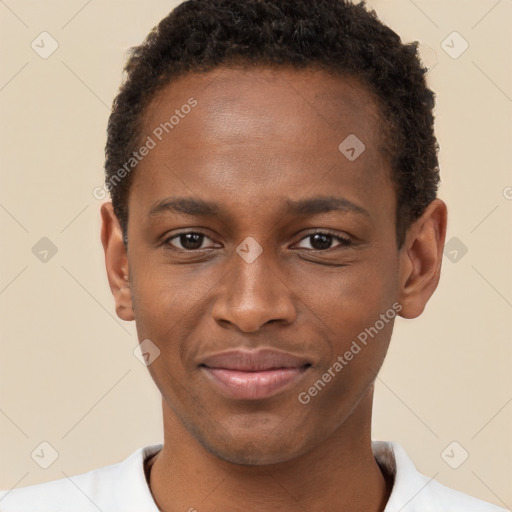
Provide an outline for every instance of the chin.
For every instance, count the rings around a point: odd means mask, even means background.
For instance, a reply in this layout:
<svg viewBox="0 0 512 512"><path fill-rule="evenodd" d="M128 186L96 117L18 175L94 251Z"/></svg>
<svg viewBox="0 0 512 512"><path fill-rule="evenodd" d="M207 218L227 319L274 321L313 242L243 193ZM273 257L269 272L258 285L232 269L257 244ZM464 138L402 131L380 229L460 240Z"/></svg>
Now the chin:
<svg viewBox="0 0 512 512"><path fill-rule="evenodd" d="M329 426L325 421L318 425L307 417L303 417L304 409L298 409L299 415L295 410L290 414L283 413L284 407L280 406L279 411L253 410L249 413L245 411L224 411L216 409L217 416L205 415L192 419L188 418L182 423L190 434L205 450L219 459L234 464L249 466L259 466L283 463L294 459L306 453L322 440L330 434Z"/></svg>
<svg viewBox="0 0 512 512"><path fill-rule="evenodd" d="M239 446L225 446L219 447L205 446L205 448L218 458L230 463L245 466L262 466L282 463L293 459L299 454L294 451L284 451L278 441L274 443L280 447L273 450L269 443L263 441L256 446L242 442Z"/></svg>
<svg viewBox="0 0 512 512"><path fill-rule="evenodd" d="M291 460L308 451L308 447L303 443L307 440L302 436L290 436L290 429L283 431L277 428L256 430L257 426L253 425L251 430L244 429L235 431L229 430L229 436L225 435L227 431L217 431L218 436L212 435L212 430L206 434L202 431L196 438L205 449L218 458L233 464L253 466L261 466L281 463Z"/></svg>

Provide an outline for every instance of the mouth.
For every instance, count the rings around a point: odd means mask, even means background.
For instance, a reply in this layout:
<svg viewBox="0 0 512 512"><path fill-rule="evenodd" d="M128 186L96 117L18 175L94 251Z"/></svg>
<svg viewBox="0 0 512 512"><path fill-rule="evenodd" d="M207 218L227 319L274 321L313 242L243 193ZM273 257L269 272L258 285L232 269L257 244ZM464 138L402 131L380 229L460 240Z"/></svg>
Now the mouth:
<svg viewBox="0 0 512 512"><path fill-rule="evenodd" d="M292 387L300 380L311 366L310 362L303 358L291 354L271 350L249 351L235 350L214 355L205 359L199 366L215 387L226 396L230 398L248 400L258 400L271 397Z"/></svg>

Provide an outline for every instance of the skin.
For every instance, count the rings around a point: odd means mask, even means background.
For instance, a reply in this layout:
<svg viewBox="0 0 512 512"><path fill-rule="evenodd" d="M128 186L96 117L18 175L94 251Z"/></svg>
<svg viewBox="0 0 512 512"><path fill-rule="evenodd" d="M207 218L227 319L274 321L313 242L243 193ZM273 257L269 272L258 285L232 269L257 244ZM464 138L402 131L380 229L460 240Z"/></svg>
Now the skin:
<svg viewBox="0 0 512 512"><path fill-rule="evenodd" d="M402 306L401 317L418 317L438 284L446 229L446 205L436 199L408 229L404 245L398 250L395 229L396 197L388 163L382 152L379 114L376 101L365 86L348 77L332 76L320 70L222 67L204 74L188 74L162 89L148 107L142 133L144 138L193 96L199 104L143 159L136 169L129 197L128 247L123 244L121 228L110 203L102 205L102 237L109 281L119 318L136 321L139 340L150 339L162 353L148 368L163 397L164 447L151 462L150 487L159 509L168 512L196 509L202 511L381 511L385 508L392 484L376 463L371 450L371 420L374 381L384 359L392 333L392 320L306 406L298 402L298 394L309 389L350 347L354 339L397 302ZM224 397L197 366L209 354L240 348L272 348L307 358L312 364L297 383L272 397L251 402ZM149 217L150 208L173 195L218 202L221 213L213 215L186 215L167 211ZM347 209L301 215L287 210L287 201L319 196L338 196L358 206L367 213ZM349 161L337 147L352 132L367 148L355 161ZM250 235L264 250L256 260L248 264L235 250ZM319 241L309 236L319 230L335 236ZM188 232L205 234L197 239L170 237ZM349 246L334 237L349 239Z"/></svg>

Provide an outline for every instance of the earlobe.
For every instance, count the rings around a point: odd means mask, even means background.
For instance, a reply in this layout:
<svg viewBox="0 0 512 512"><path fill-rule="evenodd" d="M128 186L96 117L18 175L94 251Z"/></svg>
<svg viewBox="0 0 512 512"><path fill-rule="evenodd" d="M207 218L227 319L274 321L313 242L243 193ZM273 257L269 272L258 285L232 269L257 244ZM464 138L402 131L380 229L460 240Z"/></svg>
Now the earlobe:
<svg viewBox="0 0 512 512"><path fill-rule="evenodd" d="M108 202L101 205L101 214L102 220L101 239L104 250L106 269L110 288L115 301L116 311L117 315L122 319L127 321L134 320L134 316L129 278L128 258L125 244L123 242L123 235L121 227L113 209L112 203Z"/></svg>
<svg viewBox="0 0 512 512"><path fill-rule="evenodd" d="M399 315L406 318L415 318L422 313L428 301L437 287L440 276L447 221L447 209L445 203L438 198L429 204L422 216L413 223L408 230L404 244L400 251L400 280L399 301L403 307Z"/></svg>

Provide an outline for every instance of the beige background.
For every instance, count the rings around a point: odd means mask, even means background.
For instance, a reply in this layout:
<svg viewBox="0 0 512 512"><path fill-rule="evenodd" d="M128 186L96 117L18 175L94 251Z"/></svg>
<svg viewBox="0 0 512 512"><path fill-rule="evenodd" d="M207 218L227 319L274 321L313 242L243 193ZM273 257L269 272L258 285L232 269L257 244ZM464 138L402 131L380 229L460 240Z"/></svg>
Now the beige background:
<svg viewBox="0 0 512 512"><path fill-rule="evenodd" d="M0 210L1 261L0 270L1 353L0 368L0 488L23 486L69 476L123 460L138 447L162 441L160 397L145 367L132 355L137 342L134 325L117 319L107 283L99 237L99 201L93 197L93 188L102 185L103 150L109 107L119 84L127 47L140 43L146 34L178 1L40 1L7 0L0 2L0 29L3 60L0 69L0 161L1 165ZM422 472L447 485L508 508L512 507L512 445L510 438L512 419L511 358L512 278L511 264L512 150L511 0L447 1L415 0L374 0L367 3L406 41L420 40L425 62L432 67L428 80L437 94L436 131L441 146L442 196L450 207L448 240L455 236L469 251L455 262L445 257L441 285L422 317L413 321L398 320L390 352L377 382L373 438L401 442ZM30 46L42 31L48 31L60 46L48 59L42 59ZM45 440L58 451L58 459L47 469L40 468L30 455ZM467 50L455 60L440 45L455 30L470 44ZM44 264L31 249L44 236L57 246L57 253ZM445 459L455 466L466 450L470 457L456 470L447 465L440 453L454 440L458 443ZM450 37L451 53L461 49L462 40Z"/></svg>

